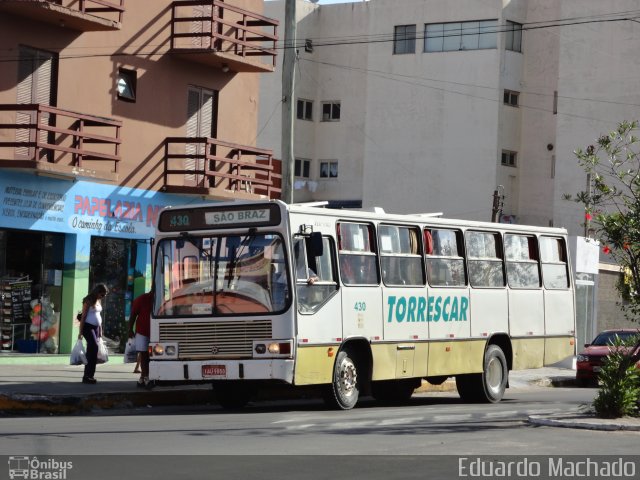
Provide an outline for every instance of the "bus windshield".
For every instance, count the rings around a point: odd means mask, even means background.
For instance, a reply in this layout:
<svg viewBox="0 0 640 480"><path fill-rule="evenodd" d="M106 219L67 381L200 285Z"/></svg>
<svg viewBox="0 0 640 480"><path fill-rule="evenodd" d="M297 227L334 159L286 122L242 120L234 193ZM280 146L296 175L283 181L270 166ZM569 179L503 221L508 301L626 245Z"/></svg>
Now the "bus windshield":
<svg viewBox="0 0 640 480"><path fill-rule="evenodd" d="M227 316L270 313L284 311L291 302L289 275L287 271L282 237L278 234L250 233L243 235L211 236L183 236L162 240L158 243L155 264L155 292L154 313L156 317L205 316Z"/></svg>

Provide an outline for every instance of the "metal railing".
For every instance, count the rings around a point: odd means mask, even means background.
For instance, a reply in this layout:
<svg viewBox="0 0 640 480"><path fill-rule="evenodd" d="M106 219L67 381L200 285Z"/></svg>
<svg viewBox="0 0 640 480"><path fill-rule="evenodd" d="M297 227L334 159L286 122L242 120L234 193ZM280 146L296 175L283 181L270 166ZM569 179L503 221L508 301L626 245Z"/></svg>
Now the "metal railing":
<svg viewBox="0 0 640 480"><path fill-rule="evenodd" d="M245 146L206 137L170 137L165 140L164 167L164 189L171 187L180 189L183 193L201 193L203 189L218 189L243 192L256 195L263 194L271 198L279 198L280 188L276 179L281 176L274 172L272 151Z"/></svg>
<svg viewBox="0 0 640 480"><path fill-rule="evenodd" d="M0 159L33 162L45 162L82 167L84 161L106 161L114 163L114 172L117 172L121 146L120 131L123 123L118 120L79 113L41 104L0 104L0 118L4 118L3 112L10 112L15 121L11 123L0 122Z"/></svg>
<svg viewBox="0 0 640 480"><path fill-rule="evenodd" d="M175 51L196 51L209 50L215 52L229 52L244 58L257 56L270 58L274 67L276 63L276 43L278 39L277 32L278 21L225 3L219 0L180 0L172 2L171 41L171 49ZM268 31L273 28L273 32Z"/></svg>
<svg viewBox="0 0 640 480"><path fill-rule="evenodd" d="M121 23L125 11L124 4L125 0L117 0L117 2L102 0L79 0L79 10L83 13L91 14L93 15L97 13L104 14L116 14L118 19L117 21ZM104 15L95 15L100 17L104 17Z"/></svg>

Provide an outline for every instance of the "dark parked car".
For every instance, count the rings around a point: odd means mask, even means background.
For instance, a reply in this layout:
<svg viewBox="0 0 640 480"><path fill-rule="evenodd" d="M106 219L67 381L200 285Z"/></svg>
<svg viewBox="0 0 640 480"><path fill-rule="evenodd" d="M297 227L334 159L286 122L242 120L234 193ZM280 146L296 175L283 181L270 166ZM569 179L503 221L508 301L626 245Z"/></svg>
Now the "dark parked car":
<svg viewBox="0 0 640 480"><path fill-rule="evenodd" d="M577 363L576 378L578 382L584 385L592 383L596 383L598 375L605 360L611 351L611 347L616 343L616 337L625 342L637 342L640 337L640 330L636 329L613 329L600 332L590 344L585 344L585 349L577 355ZM640 369L640 361L636 364Z"/></svg>

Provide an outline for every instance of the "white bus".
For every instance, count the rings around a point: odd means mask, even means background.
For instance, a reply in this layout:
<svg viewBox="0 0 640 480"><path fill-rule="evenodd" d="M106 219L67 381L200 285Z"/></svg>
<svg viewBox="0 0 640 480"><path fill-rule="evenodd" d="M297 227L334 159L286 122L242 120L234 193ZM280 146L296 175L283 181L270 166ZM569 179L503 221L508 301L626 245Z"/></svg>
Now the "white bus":
<svg viewBox="0 0 640 480"><path fill-rule="evenodd" d="M158 382L211 382L222 407L242 407L268 382L321 388L326 401L336 408L351 409L363 395L371 394L380 401L404 401L424 379L437 385L454 376L461 399L474 402L497 402L503 397L510 370L543 367L575 354L574 295L565 229L443 219L427 215L399 215L285 204L277 201L223 203L165 209L161 212L154 247L154 306L151 325L150 378Z"/></svg>

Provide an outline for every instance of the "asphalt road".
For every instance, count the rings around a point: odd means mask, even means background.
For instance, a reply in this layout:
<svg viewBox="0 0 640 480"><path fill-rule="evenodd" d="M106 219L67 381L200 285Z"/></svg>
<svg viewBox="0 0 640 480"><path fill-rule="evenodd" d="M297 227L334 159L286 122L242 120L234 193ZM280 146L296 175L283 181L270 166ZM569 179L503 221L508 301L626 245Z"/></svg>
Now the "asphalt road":
<svg viewBox="0 0 640 480"><path fill-rule="evenodd" d="M639 432L609 432L538 426L526 422L529 415L550 414L574 411L591 402L596 389L530 387L508 390L504 400L494 405L464 405L455 392L419 394L403 406L382 407L372 401L351 411L330 411L319 401L260 402L238 412L225 411L216 406L141 408L130 410L96 412L87 416L27 416L0 419L0 451L6 455L74 462L75 467L63 478L118 478L126 471L137 478L276 478L289 477L298 479L335 478L365 478L369 480L405 478L457 478L460 456L515 455L544 459L560 455L636 455L640 438Z"/></svg>
<svg viewBox="0 0 640 480"><path fill-rule="evenodd" d="M498 404L464 405L455 393L428 394L416 396L406 405L382 407L371 401L351 411L326 411L322 403L314 401L262 402L237 412L227 412L215 406L183 408L140 408L128 411L112 411L85 416L4 418L0 422L0 451L8 453L72 455L99 453L109 455L152 454L169 455L257 455L266 454L289 455L393 455L492 454L505 453L517 455L534 454L637 454L640 433L613 433L536 426L526 423L529 415L565 412L589 403L595 394L595 389L534 388L520 391L508 391L504 400Z"/></svg>

